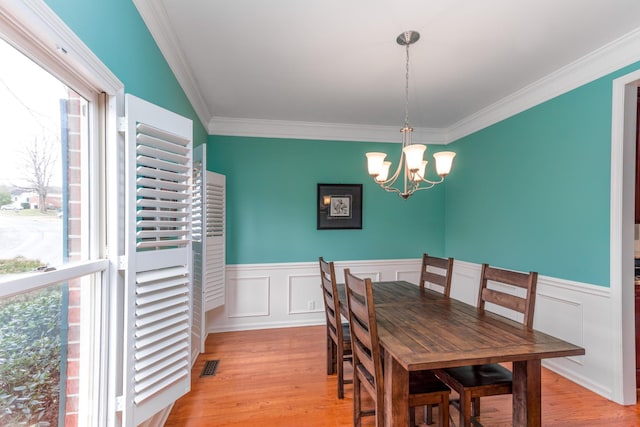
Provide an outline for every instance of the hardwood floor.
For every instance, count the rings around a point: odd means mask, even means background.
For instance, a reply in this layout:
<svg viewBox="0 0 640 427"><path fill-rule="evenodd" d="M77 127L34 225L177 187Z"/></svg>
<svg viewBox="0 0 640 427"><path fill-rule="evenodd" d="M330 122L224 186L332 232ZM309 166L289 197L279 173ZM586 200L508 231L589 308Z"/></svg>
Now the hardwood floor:
<svg viewBox="0 0 640 427"><path fill-rule="evenodd" d="M345 385L345 399L337 399L337 376L326 376L324 326L305 327L222 333L209 335L204 353L198 359L192 371L192 391L176 402L165 426L198 427L227 427L256 425L270 427L319 427L352 425L352 385ZM542 426L640 426L640 411L638 406L620 406L543 368L542 379ZM482 422L485 427L511 425L511 396L482 398ZM199 377L206 360L220 360L216 375L209 377ZM453 425L458 425L458 412L452 408ZM373 426L373 417L365 420L364 426ZM348 370L347 379L352 374Z"/></svg>

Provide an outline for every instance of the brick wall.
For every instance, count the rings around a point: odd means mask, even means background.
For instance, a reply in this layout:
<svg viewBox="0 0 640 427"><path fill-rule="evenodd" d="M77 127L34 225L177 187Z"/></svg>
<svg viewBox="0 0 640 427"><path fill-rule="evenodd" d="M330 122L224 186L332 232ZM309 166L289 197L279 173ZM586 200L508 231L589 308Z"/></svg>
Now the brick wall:
<svg viewBox="0 0 640 427"><path fill-rule="evenodd" d="M82 240L81 195L81 156L82 144L83 119L81 111L83 101L75 92L69 91L69 98L67 102L67 115L68 130L67 134L68 148L67 153L63 153L67 160L68 168L63 172L67 174L67 186L63 190L68 196L68 204L67 215L65 219L67 235L62 237L67 239L68 261L79 260ZM80 312L81 294L80 279L68 282L69 293L68 306L68 345L66 391L66 402L64 422L65 427L78 427L79 382L80 360Z"/></svg>

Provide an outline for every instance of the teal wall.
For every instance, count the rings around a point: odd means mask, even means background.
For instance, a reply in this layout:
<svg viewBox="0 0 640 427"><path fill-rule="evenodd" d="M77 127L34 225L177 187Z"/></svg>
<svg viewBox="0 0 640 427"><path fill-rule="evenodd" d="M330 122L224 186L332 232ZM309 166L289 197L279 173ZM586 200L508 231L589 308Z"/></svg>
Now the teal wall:
<svg viewBox="0 0 640 427"><path fill-rule="evenodd" d="M518 270L535 270L544 275L605 286L609 284L609 224L611 97L612 79L640 67L634 64L459 140L448 146L458 153L453 172L444 185L404 201L378 188L365 173L364 152L375 150L397 152L398 144L386 144L208 136L131 1L89 2L81 0L46 0L50 6L125 85L125 91L188 117L194 120L194 143L208 142L209 168L228 176L228 221L227 260L228 264L311 261L321 255L335 260L416 258L424 251L477 263L485 262ZM316 230L316 183L364 183L363 230Z"/></svg>
<svg viewBox="0 0 640 427"><path fill-rule="evenodd" d="M640 67L634 64L456 141L446 148L457 152L454 169L444 185L403 201L393 194L386 193L372 183L365 170L364 153L373 150L391 153L399 149L396 144L313 141L210 136L208 144L209 169L225 174L228 180L228 264L310 261L321 255L335 260L416 258L423 251L476 263L485 262L505 268L537 271L543 275L609 287L609 242L611 119L612 80ZM317 182L364 183L364 230L316 231L315 202ZM287 195L284 209L280 195L284 191Z"/></svg>
<svg viewBox="0 0 640 427"><path fill-rule="evenodd" d="M207 141L207 133L156 44L131 0L88 1L84 0L45 0L49 6L117 77L124 85L126 92L194 120L194 144L198 145Z"/></svg>
<svg viewBox="0 0 640 427"><path fill-rule="evenodd" d="M371 151L400 152L400 144L393 144L215 136L210 136L207 148L208 169L227 175L227 264L315 261L320 256L333 260L387 259L418 258L424 251L442 256L444 244L444 192L442 187L418 193L406 201L395 194L386 192L373 183L366 170L365 152ZM363 230L317 230L317 183L363 183Z"/></svg>
<svg viewBox="0 0 640 427"><path fill-rule="evenodd" d="M449 256L477 263L485 262L502 267L527 271L534 270L544 275L609 287L610 177L612 79L636 69L636 65L578 88L462 139L450 146L458 153L456 169L446 184L446 221L445 252Z"/></svg>

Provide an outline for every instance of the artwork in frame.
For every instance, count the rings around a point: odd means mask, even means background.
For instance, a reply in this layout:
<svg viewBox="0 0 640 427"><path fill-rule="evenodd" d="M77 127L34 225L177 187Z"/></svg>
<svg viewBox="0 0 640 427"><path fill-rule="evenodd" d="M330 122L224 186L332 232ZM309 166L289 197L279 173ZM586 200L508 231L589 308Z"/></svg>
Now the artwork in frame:
<svg viewBox="0 0 640 427"><path fill-rule="evenodd" d="M317 198L318 202L317 215L317 229L362 229L362 184L317 184Z"/></svg>

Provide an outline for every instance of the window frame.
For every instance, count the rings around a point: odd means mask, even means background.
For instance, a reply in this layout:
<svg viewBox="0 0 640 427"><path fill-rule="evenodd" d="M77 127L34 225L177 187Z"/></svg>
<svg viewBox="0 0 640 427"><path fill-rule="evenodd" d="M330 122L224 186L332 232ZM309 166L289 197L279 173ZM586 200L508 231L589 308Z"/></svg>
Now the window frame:
<svg viewBox="0 0 640 427"><path fill-rule="evenodd" d="M119 367L119 320L122 309L117 302L121 299L120 286L122 279L118 277L119 256L122 252L123 226L117 213L122 203L119 188L121 177L117 147L123 138L117 133L117 117L121 116L124 109L124 85L111 72L42 0L23 1L19 0L8 0L0 4L0 37L13 46L87 100L89 105L88 120L89 146L83 160L83 175L83 181L89 184L83 187L82 199L87 202L83 209L83 236L88 236L88 241L83 242L83 260L58 266L52 271L29 273L0 281L0 298L41 288L82 277L97 277L99 282L89 289L89 300L83 311L90 314L91 328L95 333L87 342L83 342L83 351L89 351L92 357L82 373L85 377L80 385L90 406L81 411L77 425L118 425L115 398L122 381L117 374ZM113 171L107 183L106 170Z"/></svg>

